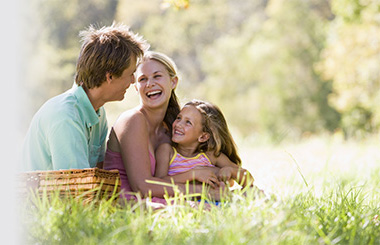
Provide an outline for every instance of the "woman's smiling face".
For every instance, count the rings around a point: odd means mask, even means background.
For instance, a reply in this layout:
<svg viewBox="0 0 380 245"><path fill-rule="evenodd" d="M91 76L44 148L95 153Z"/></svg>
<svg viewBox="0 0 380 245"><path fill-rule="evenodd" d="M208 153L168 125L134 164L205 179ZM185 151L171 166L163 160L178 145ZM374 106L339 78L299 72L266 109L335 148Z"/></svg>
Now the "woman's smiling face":
<svg viewBox="0 0 380 245"><path fill-rule="evenodd" d="M159 62L151 59L146 61L139 65L136 71L136 82L135 86L139 94L141 102L146 105L154 106L158 106L168 102L171 95L171 91L176 87L177 78L171 78L167 70L164 65Z"/></svg>

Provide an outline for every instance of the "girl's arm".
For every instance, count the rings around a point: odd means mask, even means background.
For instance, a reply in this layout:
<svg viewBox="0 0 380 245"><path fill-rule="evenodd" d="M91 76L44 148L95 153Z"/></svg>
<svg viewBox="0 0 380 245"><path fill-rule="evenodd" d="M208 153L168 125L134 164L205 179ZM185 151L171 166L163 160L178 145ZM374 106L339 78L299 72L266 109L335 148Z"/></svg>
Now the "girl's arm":
<svg viewBox="0 0 380 245"><path fill-rule="evenodd" d="M236 180L238 184L244 187L249 186L253 186L254 179L253 177L249 172L249 171L239 166L231 161L226 155L222 153L217 157L216 158L213 152L207 154L210 158L210 160L214 161L215 165L220 168L219 172L218 173L218 178L222 181L226 181L232 179Z"/></svg>
<svg viewBox="0 0 380 245"><path fill-rule="evenodd" d="M193 181L193 180L206 183L207 184L214 188L219 185L219 182L215 172L214 168L209 167L199 168L194 169L178 174L170 176L168 175L169 163L174 153L171 145L166 143L159 145L156 151L156 163L157 161L155 176L156 177L169 181L173 181L176 183L185 183L188 181Z"/></svg>
<svg viewBox="0 0 380 245"><path fill-rule="evenodd" d="M169 181L173 180L176 183L185 183L189 181L196 181L210 185L213 189L221 185L220 184L214 169L217 169L214 167L198 167L188 171L174 175L169 176L169 175L164 176L160 177L162 178Z"/></svg>

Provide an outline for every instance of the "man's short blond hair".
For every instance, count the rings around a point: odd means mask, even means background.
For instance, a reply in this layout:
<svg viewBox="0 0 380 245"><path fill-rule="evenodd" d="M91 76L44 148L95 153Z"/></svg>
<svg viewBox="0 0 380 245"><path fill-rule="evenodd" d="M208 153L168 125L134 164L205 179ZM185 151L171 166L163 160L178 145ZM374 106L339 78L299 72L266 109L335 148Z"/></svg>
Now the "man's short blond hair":
<svg viewBox="0 0 380 245"><path fill-rule="evenodd" d="M120 77L125 69L129 67L132 57L135 57L137 61L141 59L144 53L149 47L145 40L140 36L132 32L129 27L123 24L116 24L115 22L110 26L105 26L97 29L93 26L91 26L86 30L79 32L82 39L82 47L78 59L76 69L75 82L89 89L99 87L106 79L106 74L109 73L116 77Z"/></svg>

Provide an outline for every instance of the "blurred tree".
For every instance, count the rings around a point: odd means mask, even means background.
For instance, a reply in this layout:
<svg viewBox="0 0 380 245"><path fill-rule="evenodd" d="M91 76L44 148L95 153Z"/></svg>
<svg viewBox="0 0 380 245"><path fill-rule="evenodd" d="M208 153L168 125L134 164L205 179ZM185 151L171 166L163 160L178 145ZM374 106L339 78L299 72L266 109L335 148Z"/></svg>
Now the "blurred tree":
<svg viewBox="0 0 380 245"><path fill-rule="evenodd" d="M179 90L183 90L187 92L189 98L195 97L197 94L188 92L196 90L192 89L205 79L205 72L201 65L201 57L206 47L213 44L215 40L224 35L236 33L243 23L257 6L266 1L224 0L196 0L190 1L190 7L186 9L167 8L162 1L153 0L137 1L120 0L118 8L117 19L131 25L134 30L138 30L151 44L151 49L163 52L172 57L176 62L182 74L183 79L183 83L179 86Z"/></svg>
<svg viewBox="0 0 380 245"><path fill-rule="evenodd" d="M189 0L163 0L163 4L169 7L172 6L177 9L187 9L189 6Z"/></svg>
<svg viewBox="0 0 380 245"><path fill-rule="evenodd" d="M336 129L340 122L347 134L354 134L358 128L367 131L376 130L380 124L379 71L379 2L366 0L258 0L254 1L238 0L114 0L110 1L98 0L68 0L63 3L57 0L32 0L27 2L28 18L25 34L28 44L25 50L27 66L21 69L31 102L26 115L27 120L49 98L64 91L72 85L79 48L78 32L91 24L108 25L115 19L131 26L134 31L140 33L150 42L152 49L166 53L175 60L180 70L182 79L177 91L182 101L197 98L208 100L220 106L232 127L246 136L255 132L262 134L269 132L273 140L301 135L305 132L318 132ZM329 34L326 48L326 34L327 30ZM322 49L324 59L320 63ZM343 114L342 121L339 114L336 110ZM330 2L333 9L331 13Z"/></svg>
<svg viewBox="0 0 380 245"><path fill-rule="evenodd" d="M380 75L379 71L380 63L380 2L367 0L332 0L332 9L336 17L332 22L329 31L328 44L323 53L323 61L319 66L319 70L324 74L325 78L333 80L333 94L329 97L331 104L342 114L343 120L341 125L347 137L354 136L364 137L367 134L378 130L380 125Z"/></svg>
<svg viewBox="0 0 380 245"><path fill-rule="evenodd" d="M314 69L314 64L318 61L320 53L324 46L325 26L332 17L328 0L324 1L310 0L306 1L296 0L287 1L273 0L246 1L242 0L198 0L190 1L190 7L186 9L166 8L161 2L152 0L142 2L136 1L120 0L118 8L118 20L124 21L136 29L149 40L153 49L163 52L174 58L184 78L178 90L181 98L187 100L195 97L208 100L217 104L221 107L232 126L245 135L255 132L269 132L274 140L286 136L298 136L304 132L317 132L335 129L339 121L339 114L328 105L327 96L331 90L331 83L322 81Z"/></svg>
<svg viewBox="0 0 380 245"><path fill-rule="evenodd" d="M315 6L312 1L294 0L271 0L266 7L266 16L252 13L246 20L237 34L225 36L216 40L215 45L210 45L205 53L203 67L209 73L202 91L223 108L233 124L238 125L240 130L246 135L255 131L262 132L269 132L274 141L279 141L284 137L300 136L303 132L320 132L326 129L331 130L335 129L339 120L339 115L327 104L327 96L332 88L328 82L323 82L314 69L314 65L318 60L324 44L324 28L327 22L326 16L321 14Z"/></svg>

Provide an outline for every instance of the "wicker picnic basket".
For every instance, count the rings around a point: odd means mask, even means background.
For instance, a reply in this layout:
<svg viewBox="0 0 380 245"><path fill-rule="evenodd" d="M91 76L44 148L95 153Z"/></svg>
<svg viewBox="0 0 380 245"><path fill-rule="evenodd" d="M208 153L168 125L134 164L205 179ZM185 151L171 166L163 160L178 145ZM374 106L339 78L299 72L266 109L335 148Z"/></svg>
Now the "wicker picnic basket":
<svg viewBox="0 0 380 245"><path fill-rule="evenodd" d="M107 170L96 168L88 168L86 169L54 170L52 171L37 171L25 172L20 175L21 180L20 187L21 194L27 194L27 192L31 190L35 191L41 196L46 194L47 196L57 195L69 197L82 197L87 200L91 200L96 197L109 198L115 193L120 193L120 179L118 170Z"/></svg>

